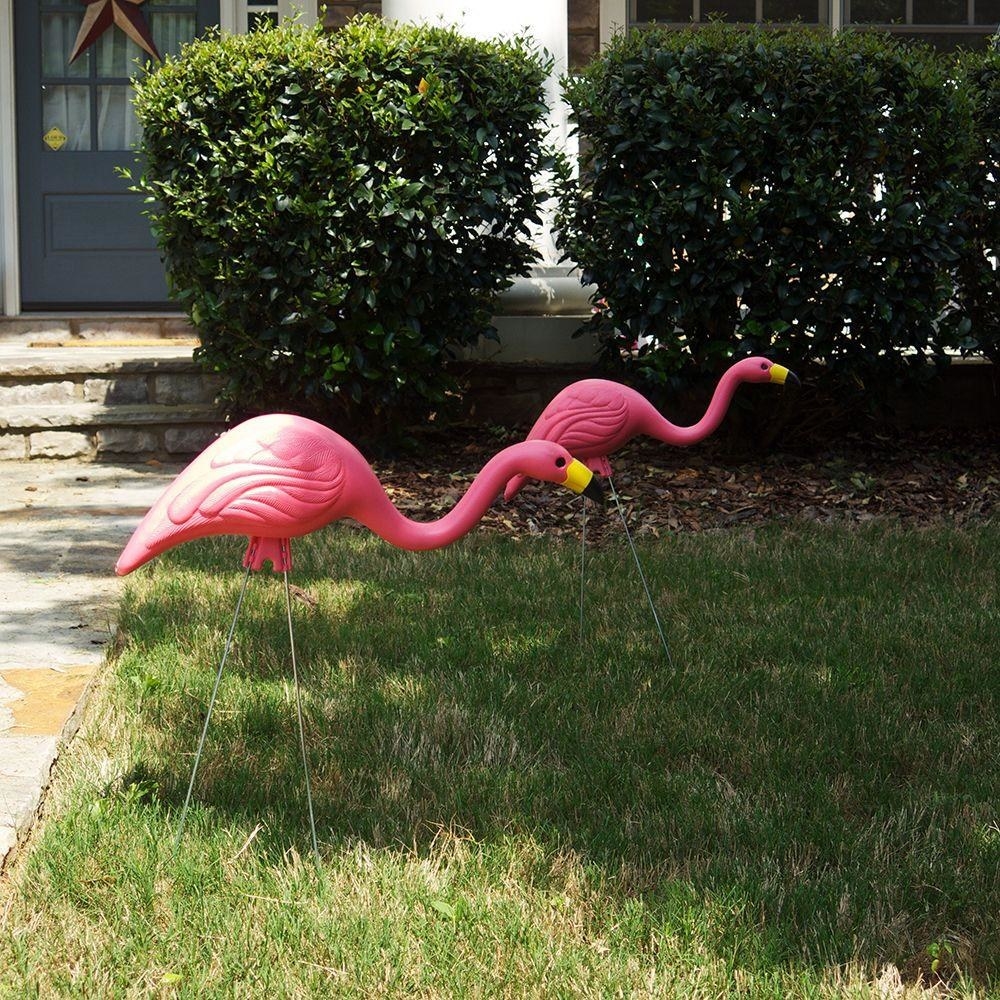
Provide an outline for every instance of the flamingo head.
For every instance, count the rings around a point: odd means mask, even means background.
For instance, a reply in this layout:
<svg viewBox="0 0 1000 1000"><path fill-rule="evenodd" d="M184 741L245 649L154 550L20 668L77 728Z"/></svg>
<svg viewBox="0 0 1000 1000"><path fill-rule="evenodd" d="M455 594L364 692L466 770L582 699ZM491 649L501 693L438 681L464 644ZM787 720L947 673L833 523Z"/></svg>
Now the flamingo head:
<svg viewBox="0 0 1000 1000"><path fill-rule="evenodd" d="M787 381L799 385L799 380L797 376L784 366L776 363L766 358L754 356L743 359L733 365L729 371L734 376L741 382L770 383L784 385Z"/></svg>
<svg viewBox="0 0 1000 1000"><path fill-rule="evenodd" d="M561 445L546 440L533 440L513 445L508 449L516 467L519 482L528 477L565 486L573 492L601 502L605 496L593 472L585 464L576 459Z"/></svg>

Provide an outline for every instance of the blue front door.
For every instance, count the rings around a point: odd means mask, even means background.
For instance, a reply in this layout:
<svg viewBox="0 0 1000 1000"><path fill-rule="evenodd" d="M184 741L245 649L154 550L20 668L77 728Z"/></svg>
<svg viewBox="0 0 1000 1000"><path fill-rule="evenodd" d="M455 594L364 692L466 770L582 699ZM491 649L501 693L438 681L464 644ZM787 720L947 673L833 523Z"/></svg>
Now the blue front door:
<svg viewBox="0 0 1000 1000"><path fill-rule="evenodd" d="M23 309L151 309L168 307L164 269L145 217L141 214L142 200L116 172L120 166L134 167L133 147L139 132L131 105L130 76L138 72L137 59L150 63L147 44L160 55L172 54L209 24L218 22L218 0L15 0L15 52L21 294Z"/></svg>

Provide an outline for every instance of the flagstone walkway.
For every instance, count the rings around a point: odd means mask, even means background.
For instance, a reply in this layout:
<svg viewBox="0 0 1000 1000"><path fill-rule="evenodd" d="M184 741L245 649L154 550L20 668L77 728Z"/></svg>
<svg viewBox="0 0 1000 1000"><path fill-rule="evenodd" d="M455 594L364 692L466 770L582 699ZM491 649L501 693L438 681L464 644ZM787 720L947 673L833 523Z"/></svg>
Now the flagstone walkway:
<svg viewBox="0 0 1000 1000"><path fill-rule="evenodd" d="M0 462L0 868L29 832L39 811L57 754L77 729L81 708L114 633L114 617L120 583L113 573L114 562L136 524L179 469L172 465L126 465L37 460Z"/></svg>

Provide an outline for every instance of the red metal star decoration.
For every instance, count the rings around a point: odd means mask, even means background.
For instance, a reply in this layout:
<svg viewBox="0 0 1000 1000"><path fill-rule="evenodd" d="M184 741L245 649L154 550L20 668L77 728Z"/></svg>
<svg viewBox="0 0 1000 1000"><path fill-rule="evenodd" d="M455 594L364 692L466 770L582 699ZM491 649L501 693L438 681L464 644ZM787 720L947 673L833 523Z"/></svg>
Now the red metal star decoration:
<svg viewBox="0 0 1000 1000"><path fill-rule="evenodd" d="M116 24L138 45L155 59L162 61L153 41L148 24L138 7L145 0L84 0L87 8L69 60L70 65L85 50L95 43L112 24Z"/></svg>

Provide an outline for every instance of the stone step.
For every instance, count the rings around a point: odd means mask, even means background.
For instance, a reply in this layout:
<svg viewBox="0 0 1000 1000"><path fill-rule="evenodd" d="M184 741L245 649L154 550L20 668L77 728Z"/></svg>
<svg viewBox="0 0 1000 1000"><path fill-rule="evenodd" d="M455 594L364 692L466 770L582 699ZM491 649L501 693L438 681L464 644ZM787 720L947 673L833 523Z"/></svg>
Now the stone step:
<svg viewBox="0 0 1000 1000"><path fill-rule="evenodd" d="M64 376L71 379L90 374L121 379L146 377L161 374L202 376L202 369L192 358L192 348L188 346L127 347L75 347L44 349L15 345L0 345L0 383L50 381Z"/></svg>
<svg viewBox="0 0 1000 1000"><path fill-rule="evenodd" d="M136 405L117 404L85 404L58 406L27 405L12 407L0 413L0 431L24 431L38 429L65 429L163 424L210 423L217 419L218 411L214 404L171 405L145 404Z"/></svg>
<svg viewBox="0 0 1000 1000"><path fill-rule="evenodd" d="M73 429L32 430L21 428L0 431L0 460L17 460L50 458L92 460L183 462L189 460L208 445L223 428L220 422L178 422L174 417L169 423L151 422L141 425L134 424L78 425Z"/></svg>
<svg viewBox="0 0 1000 1000"><path fill-rule="evenodd" d="M182 314L146 314L126 315L97 313L87 314L54 313L12 317L0 317L0 344L35 344L46 347L93 343L131 343L184 342L193 345L197 343L197 334Z"/></svg>
<svg viewBox="0 0 1000 1000"><path fill-rule="evenodd" d="M53 458L184 461L203 449L224 428L221 412L215 401L220 380L204 373L192 358L192 346L177 343L148 347L133 342L125 348L102 340L82 347L36 348L23 341L0 341L0 459Z"/></svg>

